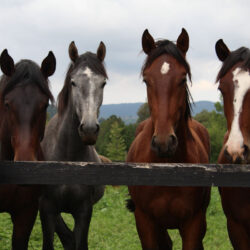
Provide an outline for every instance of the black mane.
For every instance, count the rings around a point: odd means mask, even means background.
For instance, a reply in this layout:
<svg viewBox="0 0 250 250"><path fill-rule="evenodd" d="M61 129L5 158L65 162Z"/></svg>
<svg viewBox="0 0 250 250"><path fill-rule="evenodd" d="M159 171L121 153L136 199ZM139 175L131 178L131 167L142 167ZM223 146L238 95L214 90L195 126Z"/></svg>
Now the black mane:
<svg viewBox="0 0 250 250"><path fill-rule="evenodd" d="M147 57L143 65L141 71L142 76L143 74L144 70L150 66L152 64L155 59L164 54L168 54L172 56L180 63L184 66L187 72L190 82L191 80L191 75L190 66L181 52L174 43L168 40L160 40L155 43L156 47L157 48L153 49ZM191 113L192 109L191 104L193 101L190 91L187 84L186 85L186 104L185 119L187 120L191 117Z"/></svg>
<svg viewBox="0 0 250 250"><path fill-rule="evenodd" d="M61 116L65 110L68 104L70 92L72 87L71 82L71 73L77 68L85 68L86 66L90 68L91 70L97 74L100 74L106 78L108 78L105 68L103 64L97 57L97 55L91 52L87 52L83 54L77 59L75 63L70 63L69 68L67 72L63 88L62 89L58 96L58 115Z"/></svg>
<svg viewBox="0 0 250 250"><path fill-rule="evenodd" d="M223 64L217 76L216 81L217 83L236 63L241 62L242 62L241 68L245 70L246 70L250 69L250 51L249 49L245 47L242 47L230 53L223 63Z"/></svg>
<svg viewBox="0 0 250 250"><path fill-rule="evenodd" d="M55 102L52 94L49 88L48 80L45 79L41 71L39 66L34 62L30 60L22 60L15 65L15 70L14 74L10 77L8 77L4 75L2 76L0 81L1 91L1 98L2 102L6 94L10 92L15 86L21 83L23 84L30 83L38 85L38 86L41 90L51 101L51 102Z"/></svg>

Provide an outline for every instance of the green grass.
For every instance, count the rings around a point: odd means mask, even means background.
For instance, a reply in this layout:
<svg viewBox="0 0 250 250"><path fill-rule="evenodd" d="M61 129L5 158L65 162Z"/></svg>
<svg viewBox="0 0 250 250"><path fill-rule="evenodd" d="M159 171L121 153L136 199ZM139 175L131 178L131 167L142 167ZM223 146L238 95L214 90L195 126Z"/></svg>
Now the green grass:
<svg viewBox="0 0 250 250"><path fill-rule="evenodd" d="M139 239L137 235L133 214L127 211L125 207L125 201L128 197L127 194L128 192L126 187L115 188L108 186L106 189L105 195L99 203L95 205L89 233L89 249L108 250L115 250L119 249L124 250L137 250L141 249ZM227 234L225 217L222 211L219 194L216 188L213 188L211 201L207 213L207 232L204 241L204 248L210 250L232 250ZM10 216L3 212L0 216L0 250L7 250L11 249L11 238L12 226ZM31 238L29 244L29 249L33 250L41 249L42 243L41 225L39 218L38 218L32 232ZM174 243L174 249L181 249L181 241L177 230L171 230L170 233ZM62 214L68 224L73 228L73 220L70 215ZM55 249L63 249L57 237L55 237Z"/></svg>

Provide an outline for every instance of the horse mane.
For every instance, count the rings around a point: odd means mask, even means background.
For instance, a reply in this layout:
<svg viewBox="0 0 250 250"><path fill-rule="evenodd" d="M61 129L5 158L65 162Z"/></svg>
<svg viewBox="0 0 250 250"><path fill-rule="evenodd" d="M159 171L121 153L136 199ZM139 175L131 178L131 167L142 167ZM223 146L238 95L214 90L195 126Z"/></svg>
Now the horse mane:
<svg viewBox="0 0 250 250"><path fill-rule="evenodd" d="M83 68L87 66L88 67L94 72L97 74L100 74L106 78L108 78L104 65L97 57L97 55L91 52L87 52L79 56L75 63L70 63L66 76L64 83L64 85L58 96L58 101L57 99L58 105L58 117L62 116L68 104L72 86L71 81L71 75L74 70L79 67Z"/></svg>
<svg viewBox="0 0 250 250"><path fill-rule="evenodd" d="M142 76L144 72L146 68L147 68L152 64L154 60L163 54L168 54L174 57L178 62L184 66L187 72L189 80L191 81L191 75L190 66L181 52L173 42L168 40L159 40L155 43L156 47L156 48L151 51L145 60L141 70L141 74ZM186 121L191 118L192 105L193 101L188 85L186 83L186 102L185 119Z"/></svg>
<svg viewBox="0 0 250 250"><path fill-rule="evenodd" d="M240 62L244 62L243 63L241 66L242 69L246 70L250 69L250 51L249 49L245 47L241 47L241 48L231 52L228 56L223 63L221 68L217 76L216 81L217 83L236 63Z"/></svg>
<svg viewBox="0 0 250 250"><path fill-rule="evenodd" d="M9 77L5 75L2 76L0 81L1 91L0 98L1 102L3 102L5 95L11 91L14 87L22 82L22 84L30 83L35 84L39 87L42 92L49 98L52 103L54 102L54 99L52 94L49 88L49 83L48 79L45 79L41 71L39 66L34 62L30 60L22 60L16 64L15 67L15 71L11 77Z"/></svg>

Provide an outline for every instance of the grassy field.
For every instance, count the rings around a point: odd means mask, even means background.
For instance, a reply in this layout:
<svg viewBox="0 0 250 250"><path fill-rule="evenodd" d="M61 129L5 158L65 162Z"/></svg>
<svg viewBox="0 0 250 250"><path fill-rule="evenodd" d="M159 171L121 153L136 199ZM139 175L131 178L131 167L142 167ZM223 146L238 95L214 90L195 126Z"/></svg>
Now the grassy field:
<svg viewBox="0 0 250 250"><path fill-rule="evenodd" d="M135 226L133 214L127 211L125 207L125 200L128 198L127 193L127 188L125 187L114 188L109 186L106 190L105 194L101 201L97 204L95 206L91 223L89 237L89 249L108 250L115 250L119 249L124 250L137 250L141 249ZM204 248L210 250L232 250L227 234L225 217L222 211L219 194L216 188L212 188L212 198L207 213L207 232L204 241ZM0 216L0 250L7 250L11 249L11 234L12 228L10 218L8 214L2 213ZM29 245L29 249L34 250L41 249L42 243L41 238L41 225L38 218L33 229ZM170 233L174 243L174 249L181 249L181 241L177 230L171 230ZM73 223L72 217L70 215L62 214L68 224L72 227ZM57 237L55 239L55 249L63 249Z"/></svg>

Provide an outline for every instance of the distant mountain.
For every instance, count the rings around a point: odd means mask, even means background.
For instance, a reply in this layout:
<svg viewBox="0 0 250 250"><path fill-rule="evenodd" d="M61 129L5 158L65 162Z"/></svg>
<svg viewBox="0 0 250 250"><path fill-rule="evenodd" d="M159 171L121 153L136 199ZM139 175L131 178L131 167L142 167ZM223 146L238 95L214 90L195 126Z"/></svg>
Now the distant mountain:
<svg viewBox="0 0 250 250"><path fill-rule="evenodd" d="M214 104L214 102L206 101L197 101L199 102L195 102L192 106L192 114L193 116L199 113L203 110L206 110L210 112L211 111L215 109Z"/></svg>
<svg viewBox="0 0 250 250"><path fill-rule="evenodd" d="M102 105L100 110L100 114L99 117L102 118L106 119L112 115L115 115L122 118L125 123L135 123L137 119L137 112L140 107L143 103L123 103L121 104L112 104Z"/></svg>
<svg viewBox="0 0 250 250"><path fill-rule="evenodd" d="M112 115L115 115L121 117L125 122L126 123L132 123L136 121L137 119L137 112L140 107L143 103L125 103L123 104L113 104L103 105L101 106L100 115L99 117L105 118L106 119ZM193 116L199 113L203 110L211 111L214 110L214 103L209 101L197 101L199 102L195 102L192 106L192 114Z"/></svg>
<svg viewBox="0 0 250 250"><path fill-rule="evenodd" d="M56 114L57 110L57 108L53 105L49 105L47 109L47 112L49 116L49 120L50 119Z"/></svg>
<svg viewBox="0 0 250 250"><path fill-rule="evenodd" d="M112 115L115 115L122 118L126 124L132 123L136 122L137 118L137 112L140 107L143 103L124 103L120 104L112 104L102 105L100 110L100 114L99 117L102 118L106 119ZM214 110L214 103L209 101L199 101L194 103L192 107L193 107L192 114L193 116L205 109L206 110L210 112L210 111ZM50 118L53 117L56 112L56 107L50 105L47 110Z"/></svg>

